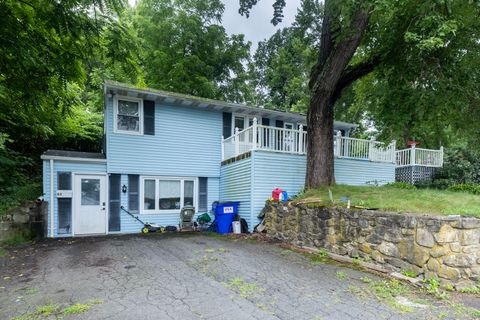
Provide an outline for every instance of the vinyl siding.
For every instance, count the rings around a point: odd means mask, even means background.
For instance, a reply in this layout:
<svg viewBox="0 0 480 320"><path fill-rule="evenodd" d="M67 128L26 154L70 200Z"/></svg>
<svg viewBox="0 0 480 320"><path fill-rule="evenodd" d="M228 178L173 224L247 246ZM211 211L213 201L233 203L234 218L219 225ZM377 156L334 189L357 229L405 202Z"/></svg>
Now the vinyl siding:
<svg viewBox="0 0 480 320"><path fill-rule="evenodd" d="M53 223L54 231L53 238L59 236L57 228L58 226L58 207L56 195L58 183L57 178L57 173L60 172L85 173L106 173L106 163L77 162L54 160L54 198L53 211L54 215ZM50 202L50 160L43 160L43 179L44 197L45 201ZM51 216L52 204L49 203L48 208L48 237L52 237L50 233L51 223ZM67 234L62 234L61 237L70 236ZM73 184L73 175L72 177L72 186Z"/></svg>
<svg viewBox="0 0 480 320"><path fill-rule="evenodd" d="M253 153L255 169L254 167L253 185L253 198L252 213L255 226L261 221L257 217L265 205L265 201L271 197L271 193L274 188L278 187L288 192L289 196L296 195L304 186L306 165L305 162L306 157L303 155L299 155L279 153L257 151Z"/></svg>
<svg viewBox="0 0 480 320"><path fill-rule="evenodd" d="M302 155L287 154L261 151L254 151L252 157L254 166L253 171L252 208L253 226L259 222L257 216L264 206L266 200L271 197L271 192L274 188L278 187L288 192L289 196L293 196L303 189L304 185L306 170L306 156ZM343 184L365 186L370 182L377 181L379 185L395 181L395 166L391 163L379 163L360 160L344 159L334 159L336 183Z"/></svg>
<svg viewBox="0 0 480 320"><path fill-rule="evenodd" d="M250 229L252 229L251 209L252 167L252 158L247 158L221 167L220 190L220 201L239 201L239 215L247 221Z"/></svg>
<svg viewBox="0 0 480 320"><path fill-rule="evenodd" d="M342 159L335 159L335 173L336 183L360 186L364 186L370 184L374 184L383 185L387 183L395 182L395 165L391 163L372 162L364 160Z"/></svg>
<svg viewBox="0 0 480 320"><path fill-rule="evenodd" d="M107 169L109 173L172 176L218 177L220 176L222 124L222 112L197 109L193 107L177 106L155 103L155 135L134 135L113 133L113 98L107 100L106 116L107 126L107 156L108 162Z"/></svg>

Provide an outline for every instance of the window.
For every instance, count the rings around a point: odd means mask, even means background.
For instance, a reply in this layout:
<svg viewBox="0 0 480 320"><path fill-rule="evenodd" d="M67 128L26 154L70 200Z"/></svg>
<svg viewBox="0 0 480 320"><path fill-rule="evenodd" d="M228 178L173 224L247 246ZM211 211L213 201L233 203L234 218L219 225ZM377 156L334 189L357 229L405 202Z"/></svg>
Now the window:
<svg viewBox="0 0 480 320"><path fill-rule="evenodd" d="M139 134L143 134L143 100L135 98L127 97L118 97L116 96L114 100L114 112L115 120L114 119L115 130L114 131L118 133Z"/></svg>
<svg viewBox="0 0 480 320"><path fill-rule="evenodd" d="M197 178L182 178L160 177L141 177L141 188L140 192L141 206L141 213L178 213L183 206L196 206L197 198Z"/></svg>
<svg viewBox="0 0 480 320"><path fill-rule="evenodd" d="M81 205L93 205L97 206L100 205L100 180L98 179L81 179Z"/></svg>
<svg viewBox="0 0 480 320"><path fill-rule="evenodd" d="M167 210L180 209L181 203L181 181L175 180L159 180L159 206L160 210Z"/></svg>
<svg viewBox="0 0 480 320"><path fill-rule="evenodd" d="M234 114L232 118L232 136L235 132L235 128L238 128L240 132L241 131L253 125L253 120L256 116L247 116L239 114ZM257 117L257 124L261 125L262 121L261 117Z"/></svg>

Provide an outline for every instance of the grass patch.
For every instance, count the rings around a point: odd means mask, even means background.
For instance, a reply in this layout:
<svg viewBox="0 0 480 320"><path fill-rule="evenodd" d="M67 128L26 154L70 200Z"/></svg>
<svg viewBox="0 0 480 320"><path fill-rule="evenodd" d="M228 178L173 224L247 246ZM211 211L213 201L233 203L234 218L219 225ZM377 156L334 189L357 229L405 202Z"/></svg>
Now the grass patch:
<svg viewBox="0 0 480 320"><path fill-rule="evenodd" d="M347 278L347 274L345 272L341 271L337 271L336 274L337 279L341 280L345 280Z"/></svg>
<svg viewBox="0 0 480 320"><path fill-rule="evenodd" d="M0 247L0 258L5 256L7 252L4 248Z"/></svg>
<svg viewBox="0 0 480 320"><path fill-rule="evenodd" d="M443 215L459 214L480 217L480 202L477 195L459 192L429 189L421 189L413 190L395 187L396 186L380 186L382 187L368 186L363 187L355 186L338 185L331 187L325 187L308 191L302 194L301 199L319 199L323 201L314 205L330 205L329 189L331 190L335 204L340 203L339 198L346 197L350 199L352 206L358 206L370 208L377 208L384 210L398 212L428 213L432 214Z"/></svg>
<svg viewBox="0 0 480 320"><path fill-rule="evenodd" d="M85 304L77 303L71 306L66 307L63 309L61 309L60 305L51 303L41 306L37 307L34 312L28 313L13 318L10 320L30 320L45 319L49 319L53 317L60 320L63 316L75 314L80 314L85 312L95 305L103 303L100 299L95 299L90 301Z"/></svg>
<svg viewBox="0 0 480 320"><path fill-rule="evenodd" d="M241 298L248 298L253 296L258 293L261 293L265 291L263 288L261 288L254 283L249 283L245 282L242 278L234 278L230 280L230 281L227 285L227 287L231 289L238 290Z"/></svg>
<svg viewBox="0 0 480 320"><path fill-rule="evenodd" d="M65 308L62 312L63 315L80 314L85 312L89 310L92 306L103 303L102 302L102 301L98 299L95 299L85 304L77 303L71 306Z"/></svg>

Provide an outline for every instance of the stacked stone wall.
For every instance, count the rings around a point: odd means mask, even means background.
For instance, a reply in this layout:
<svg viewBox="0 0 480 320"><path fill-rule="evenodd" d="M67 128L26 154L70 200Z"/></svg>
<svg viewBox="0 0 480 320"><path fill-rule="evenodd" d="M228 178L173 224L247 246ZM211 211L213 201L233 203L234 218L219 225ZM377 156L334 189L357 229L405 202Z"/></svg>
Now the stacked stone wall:
<svg viewBox="0 0 480 320"><path fill-rule="evenodd" d="M322 247L334 253L373 261L388 269L399 271L411 271L424 278L436 277L445 282L453 284L460 288L476 286L480 280L480 219L470 217L452 216L437 216L395 213L352 209L304 204L282 203L268 202L265 209L266 229L269 236L301 246L309 246Z"/></svg>

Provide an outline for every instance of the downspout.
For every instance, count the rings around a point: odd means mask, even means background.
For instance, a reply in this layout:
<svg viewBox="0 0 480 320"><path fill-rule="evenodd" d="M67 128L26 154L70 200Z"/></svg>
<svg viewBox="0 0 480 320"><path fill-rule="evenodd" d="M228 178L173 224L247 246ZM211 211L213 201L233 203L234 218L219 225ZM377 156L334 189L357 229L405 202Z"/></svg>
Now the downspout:
<svg viewBox="0 0 480 320"><path fill-rule="evenodd" d="M54 160L50 158L50 237L54 238L54 166Z"/></svg>

